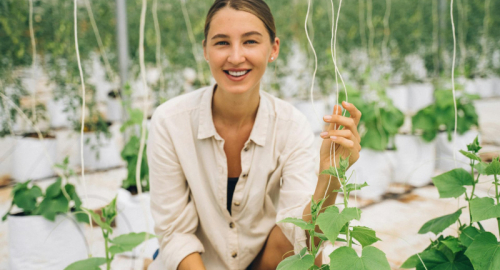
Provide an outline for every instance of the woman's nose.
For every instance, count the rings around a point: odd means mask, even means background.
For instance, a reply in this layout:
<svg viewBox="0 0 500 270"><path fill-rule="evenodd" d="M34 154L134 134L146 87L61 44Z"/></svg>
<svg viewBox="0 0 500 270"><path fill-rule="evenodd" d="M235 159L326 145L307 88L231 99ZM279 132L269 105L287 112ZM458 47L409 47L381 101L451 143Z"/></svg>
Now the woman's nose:
<svg viewBox="0 0 500 270"><path fill-rule="evenodd" d="M228 62L234 65L237 65L242 63L246 60L245 59L244 53L241 47L236 45L232 47L228 58Z"/></svg>

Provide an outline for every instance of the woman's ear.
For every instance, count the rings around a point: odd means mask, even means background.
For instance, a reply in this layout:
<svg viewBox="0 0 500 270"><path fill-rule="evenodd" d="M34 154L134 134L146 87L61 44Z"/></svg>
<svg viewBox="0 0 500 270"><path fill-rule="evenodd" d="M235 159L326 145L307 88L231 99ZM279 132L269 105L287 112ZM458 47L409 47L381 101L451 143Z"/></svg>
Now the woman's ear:
<svg viewBox="0 0 500 270"><path fill-rule="evenodd" d="M280 49L280 39L277 37L275 37L274 43L272 45L271 58L272 56L273 60L276 60L278 57Z"/></svg>

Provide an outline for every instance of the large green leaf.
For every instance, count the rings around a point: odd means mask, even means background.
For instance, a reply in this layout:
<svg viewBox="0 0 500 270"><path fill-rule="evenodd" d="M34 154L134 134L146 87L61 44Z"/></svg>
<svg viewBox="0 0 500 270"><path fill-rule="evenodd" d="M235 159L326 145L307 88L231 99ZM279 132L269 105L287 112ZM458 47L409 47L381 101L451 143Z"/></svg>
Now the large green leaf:
<svg viewBox="0 0 500 270"><path fill-rule="evenodd" d="M66 267L64 270L100 270L100 266L106 263L106 258L98 257L93 257L87 259L75 262Z"/></svg>
<svg viewBox="0 0 500 270"><path fill-rule="evenodd" d="M53 198L57 196L61 193L61 185L62 181L61 178L58 178L57 180L46 189L45 197L48 198Z"/></svg>
<svg viewBox="0 0 500 270"><path fill-rule="evenodd" d="M467 227L461 231L459 238L460 241L464 246L469 247L472 243L476 236L480 234L480 232L477 228L470 226L468 227Z"/></svg>
<svg viewBox="0 0 500 270"><path fill-rule="evenodd" d="M468 158L472 160L475 160L480 162L482 161L480 157L473 153L468 152L463 150L459 150L460 153Z"/></svg>
<svg viewBox="0 0 500 270"><path fill-rule="evenodd" d="M500 175L500 164L498 156L497 158L493 159L493 160L488 166L485 170L485 173L488 175Z"/></svg>
<svg viewBox="0 0 500 270"><path fill-rule="evenodd" d="M451 259L444 254L440 251L435 249L431 249L420 253L420 256L425 265L425 267L419 259L417 263L416 269L419 270L455 270L472 270L472 265L469 259L461 252L454 254Z"/></svg>
<svg viewBox="0 0 500 270"><path fill-rule="evenodd" d="M109 241L114 244L109 248L109 251L113 254L117 254L129 251L133 251L132 250L143 242L149 239L156 237L156 236L149 234L145 232L137 233L132 232L132 233L121 235Z"/></svg>
<svg viewBox="0 0 500 270"><path fill-rule="evenodd" d="M378 249L372 246L364 247L362 251L362 256L358 257L356 251L349 247L346 246L335 249L329 256L330 258L330 270L389 270L391 269L386 257L385 253Z"/></svg>
<svg viewBox="0 0 500 270"><path fill-rule="evenodd" d="M45 197L43 201L40 204L39 209L37 214L39 214L43 216L47 219L55 222L55 218L58 213L67 213L69 210L69 202L66 198L61 192L60 195L54 198L49 197Z"/></svg>
<svg viewBox="0 0 500 270"><path fill-rule="evenodd" d="M345 208L340 214L338 208L334 206L330 206L321 214L319 216L316 223L320 228L327 238L333 243L335 242L343 226L348 222L354 219L359 220L361 214L361 210L357 208Z"/></svg>
<svg viewBox="0 0 500 270"><path fill-rule="evenodd" d="M32 186L34 187L30 188L25 187L17 189L14 193L13 203L24 211L25 213L30 212L35 210L37 206L37 198L41 196L42 196L42 192L40 188L37 186Z"/></svg>
<svg viewBox="0 0 500 270"><path fill-rule="evenodd" d="M455 237L450 236L440 242L442 243L450 250L454 253L457 253L463 250L463 248L460 244L460 243L459 239Z"/></svg>
<svg viewBox="0 0 500 270"><path fill-rule="evenodd" d="M428 232L432 232L437 235L447 228L451 225L455 223L459 218L462 213L462 208L460 209L454 213L436 218L429 221L424 224L420 229L418 233L420 234L424 234Z"/></svg>
<svg viewBox="0 0 500 270"><path fill-rule="evenodd" d="M439 192L441 198L450 198L452 197L457 198L463 194L466 190L465 185L473 185L474 181L470 173L465 170L461 168L459 168L447 172L433 178L433 182Z"/></svg>
<svg viewBox="0 0 500 270"><path fill-rule="evenodd" d="M474 167L480 175L481 174L486 174L486 168L490 165L487 163L483 162L479 162L474 165Z"/></svg>
<svg viewBox="0 0 500 270"><path fill-rule="evenodd" d="M313 230L315 226L314 225L303 220L302 219L294 218L289 217L277 222L278 223L291 223L299 227L304 230Z"/></svg>
<svg viewBox="0 0 500 270"><path fill-rule="evenodd" d="M500 217L500 204L495 205L492 198L485 197L483 198L475 198L470 201L470 208L472 216L472 222L476 222L492 218Z"/></svg>
<svg viewBox="0 0 500 270"><path fill-rule="evenodd" d="M305 254L305 250L308 248L304 248L300 253L286 258L282 261L280 263L276 269L277 270L306 270L313 266L314 264L314 257L310 254Z"/></svg>
<svg viewBox="0 0 500 270"><path fill-rule="evenodd" d="M370 245L380 240L376 235L375 231L367 227L359 226L353 226L352 229L351 236L359 242L362 246L363 247Z"/></svg>
<svg viewBox="0 0 500 270"><path fill-rule="evenodd" d="M465 253L465 254L471 261L473 265L475 270L496 270L500 269L500 245L497 240L496 236L489 232L484 232L477 236L476 236L474 240Z"/></svg>

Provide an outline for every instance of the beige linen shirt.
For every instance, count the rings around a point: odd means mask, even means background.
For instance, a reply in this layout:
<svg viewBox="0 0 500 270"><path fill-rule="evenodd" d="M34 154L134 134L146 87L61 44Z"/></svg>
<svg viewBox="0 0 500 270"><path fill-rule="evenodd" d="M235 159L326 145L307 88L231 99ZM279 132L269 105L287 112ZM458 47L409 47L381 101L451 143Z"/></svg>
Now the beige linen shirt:
<svg viewBox="0 0 500 270"><path fill-rule="evenodd" d="M310 200L317 182L313 132L305 117L290 104L261 91L258 111L252 131L241 152L242 172L235 188L232 205L232 216L228 212L226 203L228 178L227 161L224 150L224 140L217 132L213 123L211 107L215 84L174 98L158 107L152 118L147 151L150 177L151 209L160 243L160 256L149 269L176 270L180 262L189 254L199 251L207 270L229 269L233 270L246 269L259 253L276 222L287 217L301 217L305 207ZM306 246L306 232L290 224L279 223L279 227L294 246L295 252Z"/></svg>

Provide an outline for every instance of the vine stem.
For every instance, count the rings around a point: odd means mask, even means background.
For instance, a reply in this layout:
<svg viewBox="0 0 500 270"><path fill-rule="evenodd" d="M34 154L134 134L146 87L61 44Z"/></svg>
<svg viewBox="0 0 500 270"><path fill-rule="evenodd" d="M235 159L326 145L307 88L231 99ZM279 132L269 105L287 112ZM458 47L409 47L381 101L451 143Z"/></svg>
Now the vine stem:
<svg viewBox="0 0 500 270"><path fill-rule="evenodd" d="M498 192L498 186L499 184L498 179L496 173L494 176L495 182L494 180L495 190L495 195L497 203L497 206L500 202L500 196ZM500 218L497 217L497 221L499 233L500 235Z"/></svg>
<svg viewBox="0 0 500 270"><path fill-rule="evenodd" d="M108 240L109 234L104 232L104 229L103 231L103 235L105 242L105 254L106 258L107 270L110 270L111 268L111 261L109 254Z"/></svg>
<svg viewBox="0 0 500 270"><path fill-rule="evenodd" d="M471 193L470 198L467 198L467 192L466 194L465 192L468 203L468 207L470 219L470 225L472 225L472 214L470 204L470 200L472 200L474 195L475 190L475 186L476 184L474 180L473 181L473 188ZM474 177L474 161L472 160L470 164L471 168L471 175L473 179Z"/></svg>

